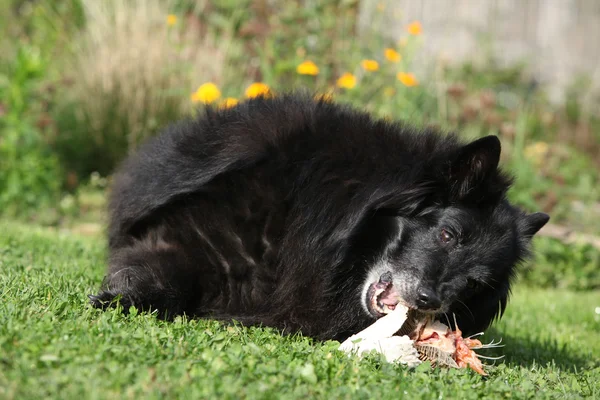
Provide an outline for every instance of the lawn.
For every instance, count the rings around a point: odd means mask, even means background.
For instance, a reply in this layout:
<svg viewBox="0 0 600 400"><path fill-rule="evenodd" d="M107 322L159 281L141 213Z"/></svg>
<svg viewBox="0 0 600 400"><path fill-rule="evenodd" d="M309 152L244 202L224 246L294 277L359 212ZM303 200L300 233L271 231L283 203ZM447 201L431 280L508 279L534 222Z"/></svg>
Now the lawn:
<svg viewBox="0 0 600 400"><path fill-rule="evenodd" d="M551 289L537 289L517 285L504 318L485 334L484 341L502 338L505 347L486 354L507 356L490 369L490 376L486 380L468 370L432 370L427 364L413 370L383 362L375 355L359 361L337 351L338 342L317 343L301 336L283 337L273 330L221 325L215 322L179 319L171 323L163 322L148 314L123 316L113 311L104 313L88 307L86 295L98 287L103 274L105 249L103 239L4 222L0 227L0 398L193 398L426 398L600 398L600 296L597 291L579 292Z"/></svg>

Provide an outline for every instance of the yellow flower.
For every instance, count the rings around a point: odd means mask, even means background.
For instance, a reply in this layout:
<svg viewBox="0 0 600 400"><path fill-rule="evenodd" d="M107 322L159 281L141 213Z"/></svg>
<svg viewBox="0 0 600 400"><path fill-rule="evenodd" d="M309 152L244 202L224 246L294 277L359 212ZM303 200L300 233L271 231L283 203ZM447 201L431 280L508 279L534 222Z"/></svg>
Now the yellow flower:
<svg viewBox="0 0 600 400"><path fill-rule="evenodd" d="M385 57L388 61L396 63L400 61L401 59L401 55L395 50L391 48L386 48L384 52Z"/></svg>
<svg viewBox="0 0 600 400"><path fill-rule="evenodd" d="M353 74L349 73L344 73L337 81L337 86L341 88L350 89L354 88L356 85L356 78Z"/></svg>
<svg viewBox="0 0 600 400"><path fill-rule="evenodd" d="M411 23L406 27L406 29L410 35L420 35L422 32L422 26L420 22L419 21L415 21Z"/></svg>
<svg viewBox="0 0 600 400"><path fill-rule="evenodd" d="M190 99L193 103L197 103L201 101L198 92L194 92L190 95Z"/></svg>
<svg viewBox="0 0 600 400"><path fill-rule="evenodd" d="M377 61L369 59L364 59L366 60L362 60L361 65L364 70L369 71L377 71L379 68L379 64Z"/></svg>
<svg viewBox="0 0 600 400"><path fill-rule="evenodd" d="M259 82L255 83L253 83L246 89L245 94L248 98L263 97L272 97L272 94L270 89L269 86L263 83Z"/></svg>
<svg viewBox="0 0 600 400"><path fill-rule="evenodd" d="M410 73L399 72L397 75L397 79L404 85L408 87L410 87L417 86L419 83L414 74Z"/></svg>
<svg viewBox="0 0 600 400"><path fill-rule="evenodd" d="M172 26L176 24L178 19L176 15L172 14L169 14L167 17L167 24L168 26Z"/></svg>
<svg viewBox="0 0 600 400"><path fill-rule="evenodd" d="M325 102L329 103L333 101L333 95L331 92L327 92L329 93L318 94L314 96L314 100L318 102Z"/></svg>
<svg viewBox="0 0 600 400"><path fill-rule="evenodd" d="M524 151L525 157L537 165L541 164L548 153L550 149L548 143L544 142L536 142L527 146Z"/></svg>
<svg viewBox="0 0 600 400"><path fill-rule="evenodd" d="M233 107L239 103L238 99L230 97L226 97L228 98L223 99L220 104L220 107L225 108L229 108Z"/></svg>
<svg viewBox="0 0 600 400"><path fill-rule="evenodd" d="M319 73L319 69L315 63L311 61L305 61L303 62L297 66L297 73L303 75L310 75L314 76L318 74Z"/></svg>
<svg viewBox="0 0 600 400"><path fill-rule="evenodd" d="M210 104L217 100L221 95L221 93L217 86L213 83L208 82L201 85L191 97L191 100L196 103L201 102L205 104Z"/></svg>

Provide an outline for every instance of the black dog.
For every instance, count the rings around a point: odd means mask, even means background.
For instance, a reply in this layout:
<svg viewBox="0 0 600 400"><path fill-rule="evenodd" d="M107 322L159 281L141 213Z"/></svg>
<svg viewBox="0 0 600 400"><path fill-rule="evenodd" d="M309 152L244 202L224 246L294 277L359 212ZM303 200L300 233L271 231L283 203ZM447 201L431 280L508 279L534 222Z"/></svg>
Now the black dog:
<svg viewBox="0 0 600 400"><path fill-rule="evenodd" d="M257 98L227 110L207 110L203 117L171 127L124 163L113 184L109 237L110 265L100 295L91 296L92 304L102 308L119 300L126 310L132 305L142 309L156 309L164 319L180 314L271 326L321 339L343 339L364 328L396 306L399 296L407 306L434 314L454 313L465 334L483 330L504 311L516 265L526 257L531 237L550 219L543 213L526 214L510 205L505 196L511 180L498 169L500 142L492 135L464 145L456 136L444 136L429 130L417 131L409 126L372 119L369 115L296 93L271 99Z"/></svg>

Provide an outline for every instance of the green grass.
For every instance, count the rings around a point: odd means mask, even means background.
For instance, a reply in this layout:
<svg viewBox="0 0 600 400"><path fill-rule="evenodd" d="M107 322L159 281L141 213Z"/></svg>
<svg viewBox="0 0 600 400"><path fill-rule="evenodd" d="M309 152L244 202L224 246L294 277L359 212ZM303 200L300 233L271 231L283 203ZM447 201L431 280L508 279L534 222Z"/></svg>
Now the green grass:
<svg viewBox="0 0 600 400"><path fill-rule="evenodd" d="M0 227L0 399L71 398L301 398L557 398L600 397L600 316L594 310L600 306L599 293L533 289L517 286L504 319L485 335L485 340L502 337L506 346L493 354L506 354L505 360L492 369L487 380L467 370L431 370L427 364L413 370L383 362L376 355L361 360L338 353L336 342L316 343L302 336L282 337L272 330L221 325L215 322L179 319L172 323L165 323L148 314L123 316L113 311L104 313L88 307L86 295L96 289L102 279L105 252L102 240L4 222Z"/></svg>

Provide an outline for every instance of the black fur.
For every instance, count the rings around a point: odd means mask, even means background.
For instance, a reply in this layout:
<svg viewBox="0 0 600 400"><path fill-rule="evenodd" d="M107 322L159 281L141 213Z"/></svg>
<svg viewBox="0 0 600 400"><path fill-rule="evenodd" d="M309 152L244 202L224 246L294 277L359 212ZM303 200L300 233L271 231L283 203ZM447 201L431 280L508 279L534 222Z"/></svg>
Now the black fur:
<svg viewBox="0 0 600 400"><path fill-rule="evenodd" d="M322 339L342 339L368 326L379 316L364 305L369 284L387 272L406 304L439 313L456 313L459 325L467 334L485 329L505 308L516 264L526 257L530 239L549 219L542 213L527 215L511 206L504 197L511 180L498 169L500 142L493 135L467 144L452 136L372 119L369 115L296 93L269 99L257 98L225 110L207 110L202 117L172 126L126 161L115 178L110 206L109 267L100 295L90 296L95 307L105 307L117 298L125 306L157 309L164 318L182 314L270 326Z"/></svg>

